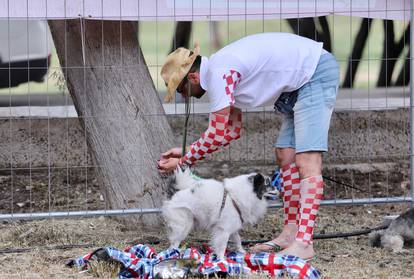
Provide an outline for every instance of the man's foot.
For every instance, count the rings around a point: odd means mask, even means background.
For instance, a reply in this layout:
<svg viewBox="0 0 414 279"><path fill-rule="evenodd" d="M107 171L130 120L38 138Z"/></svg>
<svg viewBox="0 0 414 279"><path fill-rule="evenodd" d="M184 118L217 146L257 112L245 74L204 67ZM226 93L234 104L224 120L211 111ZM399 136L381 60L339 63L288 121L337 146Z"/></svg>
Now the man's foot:
<svg viewBox="0 0 414 279"><path fill-rule="evenodd" d="M287 224L289 225L285 225L280 235L276 238L268 242L257 244L250 249L252 253L265 252L277 252L282 249L284 249L288 247L294 242L296 233L297 231L297 226L293 224Z"/></svg>
<svg viewBox="0 0 414 279"><path fill-rule="evenodd" d="M297 241L295 240L289 247L285 249L278 253L280 255L291 255L296 256L304 260L309 260L315 257L315 252L313 248L313 244L307 244L301 241Z"/></svg>

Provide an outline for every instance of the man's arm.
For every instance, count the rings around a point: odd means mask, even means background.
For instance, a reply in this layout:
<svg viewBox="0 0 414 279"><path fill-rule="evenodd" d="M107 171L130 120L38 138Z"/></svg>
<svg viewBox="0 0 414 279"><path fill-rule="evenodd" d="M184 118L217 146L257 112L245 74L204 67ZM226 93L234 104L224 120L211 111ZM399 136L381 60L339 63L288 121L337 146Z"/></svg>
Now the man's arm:
<svg viewBox="0 0 414 279"><path fill-rule="evenodd" d="M209 126L205 133L202 134L201 138L190 146L190 149L184 157L180 160L180 164L192 164L196 161L204 159L206 154L216 151L221 146L226 146L232 141L240 138L240 134L242 126L242 117L241 110L233 107L227 107L217 112L210 114Z"/></svg>
<svg viewBox="0 0 414 279"><path fill-rule="evenodd" d="M240 136L242 127L242 113L240 109L233 107L230 108L230 113L228 125L222 146L227 146L231 141L236 140L241 137Z"/></svg>
<svg viewBox="0 0 414 279"><path fill-rule="evenodd" d="M191 145L190 149L184 157L180 159L180 164L187 164L192 165L196 161L205 159L205 155L213 152L217 150L225 141L226 131L228 130L230 114L231 109L230 106L216 112L210 113L209 121L209 125L206 131L201 135L200 139L195 142Z"/></svg>
<svg viewBox="0 0 414 279"><path fill-rule="evenodd" d="M210 114L209 121L209 128L202 134L201 138L192 144L184 157L179 159L180 155L179 148L174 148L163 154L159 161L158 166L161 172L167 172L173 170L177 164L192 164L198 160L203 160L207 154L215 151L221 146L227 145L232 141L240 137L241 125L241 111L233 107L235 102L234 93L238 84L241 82L241 74L235 70L231 70L218 76L216 82L212 84L211 92L217 92L212 98L220 103L214 104L215 107L226 107ZM227 98L222 98L224 93Z"/></svg>

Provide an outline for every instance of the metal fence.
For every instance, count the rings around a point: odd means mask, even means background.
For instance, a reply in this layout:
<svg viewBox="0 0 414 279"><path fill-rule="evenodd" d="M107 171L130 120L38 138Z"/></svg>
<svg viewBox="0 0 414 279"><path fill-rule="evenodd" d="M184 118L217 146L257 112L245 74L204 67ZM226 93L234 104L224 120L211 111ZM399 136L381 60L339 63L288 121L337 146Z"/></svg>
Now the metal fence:
<svg viewBox="0 0 414 279"><path fill-rule="evenodd" d="M333 1L301 1L311 6L295 1L276 1L280 6L268 1L236 1L239 6L229 1L210 1L210 7L206 12L198 1L155 1L155 13L149 12L143 1L123 1L141 4L142 11L135 14L133 9L124 16L104 15L107 11L99 3L83 1L81 20L139 20L139 43L155 86L162 99L166 87L158 73L168 51L180 44L179 40L200 41L203 55L209 56L221 47L246 35L263 32L292 32L324 42L336 57L341 67L341 85L330 131L330 150L324 157L324 175L338 182L326 181L326 199L321 203L328 206L414 202L413 171L413 105L414 89L408 86L413 77L412 42L414 35L408 21L413 18L412 10L406 1L376 1L385 4L383 8L373 5L351 6L348 10ZM0 145L0 219L36 219L62 217L80 217L110 215L149 214L160 213L159 208L145 208L134 202L127 208L110 208L106 192L101 189L97 177L98 166L91 158L87 134L82 128L62 74L68 69L60 66L45 19L63 18L74 11L69 9L62 15L53 15L53 7L46 7L46 16L31 15L28 5L25 17L19 18L11 1L0 1L9 13L0 15L0 38L0 78L7 79L0 93L0 132L3 139ZM244 111L243 138L214 154L194 169L202 176L231 176L254 169L270 173L276 168L273 147L282 118L274 112L271 106ZM189 140L196 140L207 124L207 99L203 97L200 101L193 101ZM173 104L163 104L178 144L182 140L181 128L183 124L184 105L177 96ZM191 36L179 36L181 25L183 20L191 21ZM107 115L103 113L95 116L117 123L123 122L123 115ZM103 60L106 67L119 68L121 74L124 66L117 63L108 64ZM138 167L146 162L139 160L128 167ZM111 94L102 95L103 101L111 102ZM165 4L174 13L169 14L161 9ZM87 30L79 30L82 38L88 38ZM157 121L157 114L145 115L153 121ZM98 66L84 64L80 71ZM281 202L272 202L269 207L281 207ZM41 83L23 81L39 81L46 70L46 75ZM119 136L123 137L127 130L119 130ZM119 1L120 10L125 12L123 4ZM122 36L119 52L122 57ZM83 124L87 119L84 115L80 120ZM103 52L102 57L111 56Z"/></svg>

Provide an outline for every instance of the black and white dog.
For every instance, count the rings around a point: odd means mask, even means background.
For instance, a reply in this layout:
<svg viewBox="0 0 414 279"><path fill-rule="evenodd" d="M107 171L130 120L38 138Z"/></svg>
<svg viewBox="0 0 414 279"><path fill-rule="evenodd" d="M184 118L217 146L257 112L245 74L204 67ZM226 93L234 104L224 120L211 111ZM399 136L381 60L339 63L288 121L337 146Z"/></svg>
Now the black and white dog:
<svg viewBox="0 0 414 279"><path fill-rule="evenodd" d="M370 242L372 246L377 247L382 247L393 251L394 252L398 252L403 250L403 248L414 248L414 208L412 208L401 215L391 222L387 229L379 231L375 231L370 234Z"/></svg>
<svg viewBox="0 0 414 279"><path fill-rule="evenodd" d="M201 229L206 229L211 232L212 240L211 244L214 251L219 258L223 259L227 244L229 240L235 244L237 251L244 252L241 242L239 231L245 224L254 224L265 215L267 207L267 203L263 196L266 192L266 187L268 180L263 175L254 173L225 179L221 182L214 179L203 179L195 177L187 167L184 171L179 168L175 171L175 182L172 187L177 190L170 200L164 202L162 209L163 216L170 230L169 235L169 239L171 247L178 248L180 244L187 236L194 227Z"/></svg>

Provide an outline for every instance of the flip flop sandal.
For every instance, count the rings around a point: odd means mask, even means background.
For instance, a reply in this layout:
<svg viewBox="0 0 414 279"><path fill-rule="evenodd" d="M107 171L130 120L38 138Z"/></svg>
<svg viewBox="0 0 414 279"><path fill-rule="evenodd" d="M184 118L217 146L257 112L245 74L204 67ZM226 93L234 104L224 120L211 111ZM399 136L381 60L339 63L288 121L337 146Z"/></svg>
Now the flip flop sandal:
<svg viewBox="0 0 414 279"><path fill-rule="evenodd" d="M268 242L260 243L257 244L252 247L258 247L256 246L264 245L269 247L271 249L262 250L257 252L278 252L284 249L277 244L273 242L269 241Z"/></svg>

